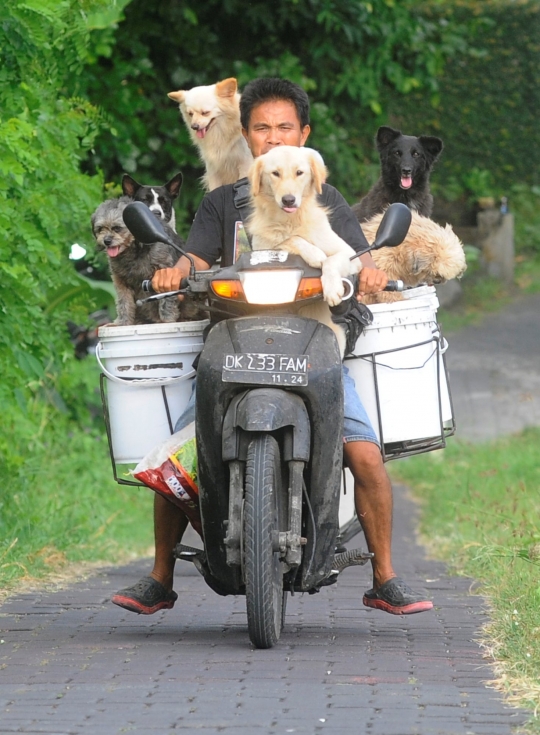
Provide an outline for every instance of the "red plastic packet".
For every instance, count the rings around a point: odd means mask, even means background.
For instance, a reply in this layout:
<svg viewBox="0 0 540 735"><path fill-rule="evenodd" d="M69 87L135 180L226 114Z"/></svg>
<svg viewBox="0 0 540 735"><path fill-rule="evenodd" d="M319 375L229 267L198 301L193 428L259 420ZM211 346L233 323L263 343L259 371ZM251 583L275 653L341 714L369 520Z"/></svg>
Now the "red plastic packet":
<svg viewBox="0 0 540 735"><path fill-rule="evenodd" d="M172 436L165 442L154 448L133 470L134 477L182 509L193 527L202 538L202 531L197 482L197 460L195 436L195 424L193 422L186 427Z"/></svg>

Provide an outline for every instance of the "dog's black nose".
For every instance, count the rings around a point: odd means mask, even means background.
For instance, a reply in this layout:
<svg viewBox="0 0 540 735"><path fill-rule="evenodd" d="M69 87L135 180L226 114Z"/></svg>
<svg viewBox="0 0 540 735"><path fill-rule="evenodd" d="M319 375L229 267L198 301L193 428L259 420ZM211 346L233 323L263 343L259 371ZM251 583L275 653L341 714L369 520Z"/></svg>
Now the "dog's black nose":
<svg viewBox="0 0 540 735"><path fill-rule="evenodd" d="M111 245L113 241L113 237L111 236L106 236L103 241L105 245L107 247Z"/></svg>
<svg viewBox="0 0 540 735"><path fill-rule="evenodd" d="M191 125L191 128L196 131L199 130L200 127L199 124L195 123Z"/></svg>
<svg viewBox="0 0 540 735"><path fill-rule="evenodd" d="M282 198L282 202L283 206L288 207L294 207L296 202L295 196L293 195L284 195Z"/></svg>
<svg viewBox="0 0 540 735"><path fill-rule="evenodd" d="M401 170L402 176L406 177L410 177L412 173L412 168L408 167L403 167Z"/></svg>

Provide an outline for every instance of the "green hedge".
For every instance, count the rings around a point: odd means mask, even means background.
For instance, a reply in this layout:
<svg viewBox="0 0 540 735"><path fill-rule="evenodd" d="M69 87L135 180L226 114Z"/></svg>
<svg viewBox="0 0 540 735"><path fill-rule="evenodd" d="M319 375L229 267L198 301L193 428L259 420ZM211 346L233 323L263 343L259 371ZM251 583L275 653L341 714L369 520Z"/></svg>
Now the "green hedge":
<svg viewBox="0 0 540 735"><path fill-rule="evenodd" d="M457 0L451 3L431 3L422 10L426 14L467 25L473 34L469 39L476 53L455 56L448 61L437 94L431 96L423 91L414 92L406 97L388 97L388 122L410 134L436 134L444 140L445 149L434 179L435 185L445 185L451 194L457 183L475 195L508 194L512 184L519 181L531 185L540 184L540 127L537 120L540 107L540 86L537 79L540 66L540 4L535 0L486 0L480 3L469 0Z"/></svg>

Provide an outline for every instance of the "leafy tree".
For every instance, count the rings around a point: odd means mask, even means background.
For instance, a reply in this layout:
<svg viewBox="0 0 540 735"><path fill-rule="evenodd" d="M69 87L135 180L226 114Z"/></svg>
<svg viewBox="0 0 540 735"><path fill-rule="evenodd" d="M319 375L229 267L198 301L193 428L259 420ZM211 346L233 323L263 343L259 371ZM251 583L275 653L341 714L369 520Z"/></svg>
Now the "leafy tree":
<svg viewBox="0 0 540 735"><path fill-rule="evenodd" d="M13 0L0 7L0 369L2 373L0 392L4 405L15 394L23 409L31 393L47 391L61 407L60 397L50 389L52 376L71 354L65 324L68 314L66 296L81 292L81 282L68 258L71 243L89 241L89 216L102 197L102 178L100 174L90 176L81 172L81 165L93 143L103 122L98 109L85 98L76 95L76 80L91 52L91 30L94 24L104 22L103 11L111 11L109 0L24 0ZM77 303L69 302L69 308L72 314ZM59 305L51 309L53 301Z"/></svg>

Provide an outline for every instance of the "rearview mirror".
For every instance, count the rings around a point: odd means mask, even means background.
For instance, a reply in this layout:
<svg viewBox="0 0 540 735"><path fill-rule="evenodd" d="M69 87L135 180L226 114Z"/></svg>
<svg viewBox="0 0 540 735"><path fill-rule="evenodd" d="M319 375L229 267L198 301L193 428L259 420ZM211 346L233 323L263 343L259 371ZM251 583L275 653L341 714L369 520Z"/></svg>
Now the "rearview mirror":
<svg viewBox="0 0 540 735"><path fill-rule="evenodd" d="M141 202L132 202L126 206L123 212L124 223L138 241L147 244L160 242L178 247L171 240L167 234L160 221L150 210L146 205Z"/></svg>
<svg viewBox="0 0 540 735"><path fill-rule="evenodd" d="M378 228L374 243L370 250L376 250L383 247L393 247L402 243L408 232L412 217L411 211L404 203L394 203L389 206L384 215Z"/></svg>

